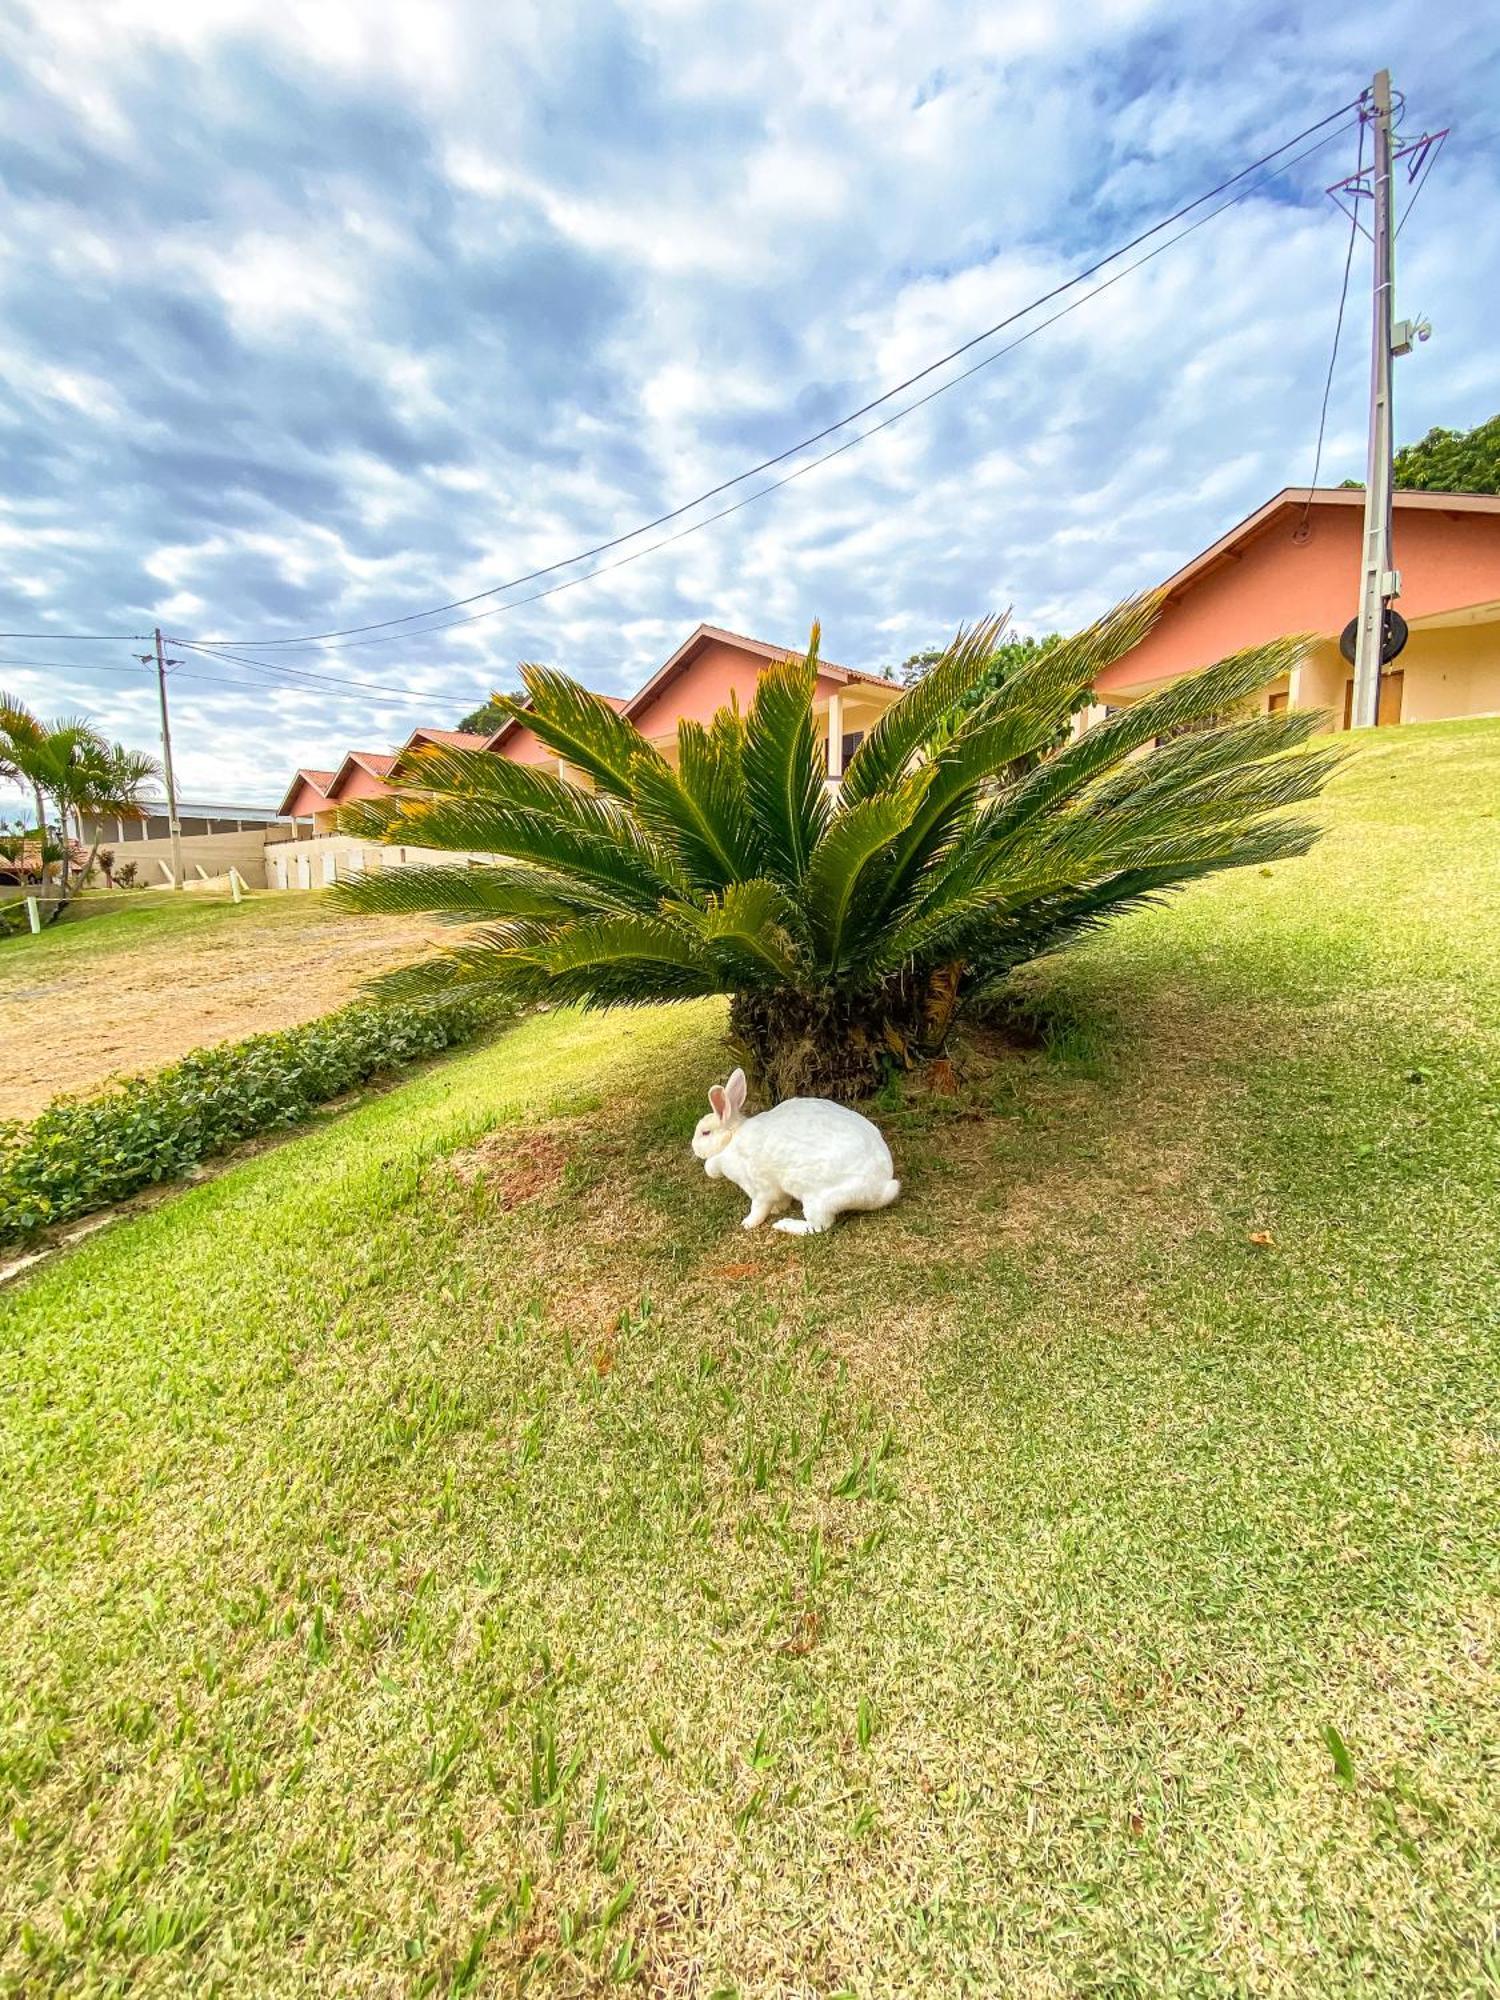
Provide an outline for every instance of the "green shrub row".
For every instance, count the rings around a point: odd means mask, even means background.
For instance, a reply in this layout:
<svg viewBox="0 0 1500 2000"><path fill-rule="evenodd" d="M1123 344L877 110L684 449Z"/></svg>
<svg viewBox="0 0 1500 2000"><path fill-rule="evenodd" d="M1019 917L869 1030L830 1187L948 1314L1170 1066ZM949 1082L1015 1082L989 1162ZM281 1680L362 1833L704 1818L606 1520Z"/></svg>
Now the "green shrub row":
<svg viewBox="0 0 1500 2000"><path fill-rule="evenodd" d="M58 1100L30 1124L0 1123L0 1242L14 1242L44 1227L100 1209L261 1132L295 1124L321 1105L375 1074L400 1068L469 1039L498 1016L494 1000L460 995L415 1004L356 1004L302 1026L200 1051L148 1077L128 1081L92 1098Z"/></svg>

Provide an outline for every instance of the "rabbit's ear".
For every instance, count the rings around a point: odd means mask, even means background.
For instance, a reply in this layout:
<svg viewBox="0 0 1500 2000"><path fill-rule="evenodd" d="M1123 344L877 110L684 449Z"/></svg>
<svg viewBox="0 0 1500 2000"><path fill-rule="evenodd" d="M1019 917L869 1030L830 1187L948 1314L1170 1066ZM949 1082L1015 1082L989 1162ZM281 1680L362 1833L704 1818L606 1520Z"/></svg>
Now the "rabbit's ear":
<svg viewBox="0 0 1500 2000"><path fill-rule="evenodd" d="M742 1109L747 1092L747 1080L742 1069L736 1068L728 1080L725 1091L730 1111L735 1114Z"/></svg>
<svg viewBox="0 0 1500 2000"><path fill-rule="evenodd" d="M711 1107L715 1114L722 1120L727 1115L729 1107L728 1097L724 1087L716 1084L710 1087L708 1095Z"/></svg>

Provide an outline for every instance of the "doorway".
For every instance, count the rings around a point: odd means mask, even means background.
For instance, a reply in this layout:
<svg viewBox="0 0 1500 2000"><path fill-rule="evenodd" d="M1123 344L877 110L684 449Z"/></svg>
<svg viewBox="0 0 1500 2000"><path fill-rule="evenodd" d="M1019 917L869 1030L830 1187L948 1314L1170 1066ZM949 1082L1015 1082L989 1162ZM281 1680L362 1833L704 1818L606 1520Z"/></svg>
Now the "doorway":
<svg viewBox="0 0 1500 2000"><path fill-rule="evenodd" d="M1402 670L1381 673L1376 726L1399 723L1401 719L1404 674ZM1346 680L1343 713L1343 726L1346 731L1352 726L1352 707L1354 683L1352 677Z"/></svg>

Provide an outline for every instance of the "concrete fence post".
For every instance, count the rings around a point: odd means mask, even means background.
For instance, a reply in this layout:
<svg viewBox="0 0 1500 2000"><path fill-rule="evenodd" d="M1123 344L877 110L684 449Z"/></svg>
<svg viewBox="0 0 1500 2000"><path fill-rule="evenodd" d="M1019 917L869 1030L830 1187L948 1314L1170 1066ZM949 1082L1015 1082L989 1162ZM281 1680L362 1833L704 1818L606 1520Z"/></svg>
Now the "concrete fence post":
<svg viewBox="0 0 1500 2000"><path fill-rule="evenodd" d="M29 927L32 934L39 934L41 929L41 922L39 900L34 896L26 896L25 903Z"/></svg>

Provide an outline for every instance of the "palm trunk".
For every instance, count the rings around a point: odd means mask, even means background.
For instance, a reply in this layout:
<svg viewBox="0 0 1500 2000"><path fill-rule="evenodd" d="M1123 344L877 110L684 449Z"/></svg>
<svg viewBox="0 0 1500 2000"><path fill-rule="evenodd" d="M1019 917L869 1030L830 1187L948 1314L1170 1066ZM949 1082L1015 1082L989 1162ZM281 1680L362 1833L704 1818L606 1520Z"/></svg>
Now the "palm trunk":
<svg viewBox="0 0 1500 2000"><path fill-rule="evenodd" d="M40 784L33 779L33 789L37 818L38 836L38 859L39 885L44 892L47 880L47 864L45 854L47 832L43 794Z"/></svg>
<svg viewBox="0 0 1500 2000"><path fill-rule="evenodd" d="M848 1103L875 1090L892 1070L904 1070L942 1054L960 999L959 967L952 965L922 977L900 975L871 990L860 992L743 989L733 995L729 1029L764 1088L776 1102L795 1095L827 1096Z"/></svg>
<svg viewBox="0 0 1500 2000"><path fill-rule="evenodd" d="M70 896L71 880L71 838L68 827L68 815L66 801L59 799L60 840L61 850L60 881L62 899L65 905Z"/></svg>

